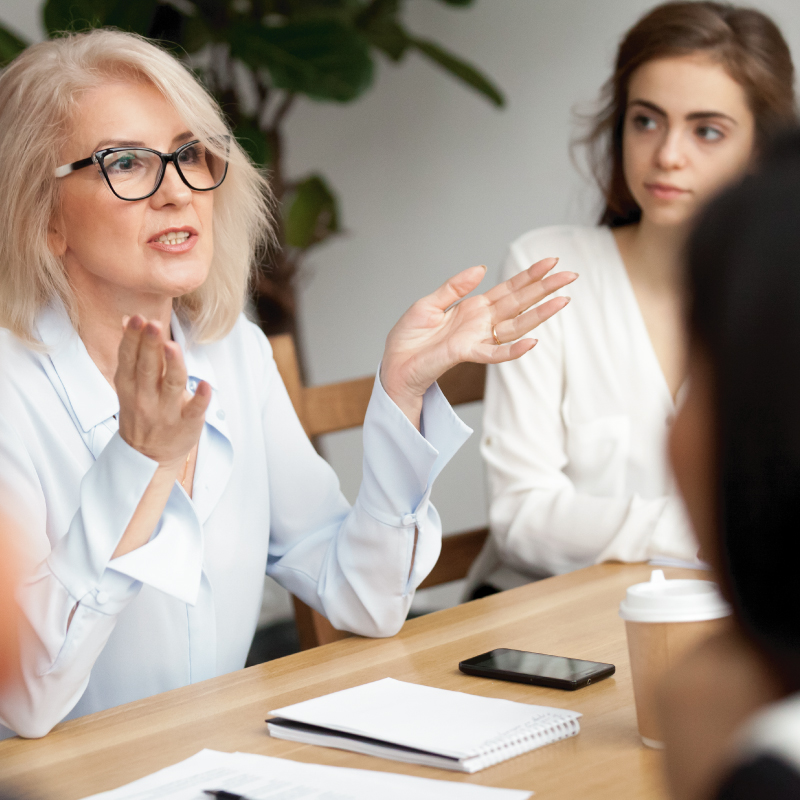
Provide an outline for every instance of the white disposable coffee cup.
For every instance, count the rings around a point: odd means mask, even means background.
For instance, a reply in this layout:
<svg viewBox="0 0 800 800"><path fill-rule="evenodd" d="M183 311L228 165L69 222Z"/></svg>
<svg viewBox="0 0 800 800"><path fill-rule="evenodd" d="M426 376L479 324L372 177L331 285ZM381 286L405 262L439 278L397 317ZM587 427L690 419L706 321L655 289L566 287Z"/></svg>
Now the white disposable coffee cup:
<svg viewBox="0 0 800 800"><path fill-rule="evenodd" d="M706 580L680 579L667 580L662 570L653 570L650 581L629 587L625 599L620 606L620 616L625 620L639 731L643 743L649 747L659 748L663 746L655 709L656 690L665 672L691 648L723 626L725 617L731 615L731 609L721 596L715 583Z"/></svg>

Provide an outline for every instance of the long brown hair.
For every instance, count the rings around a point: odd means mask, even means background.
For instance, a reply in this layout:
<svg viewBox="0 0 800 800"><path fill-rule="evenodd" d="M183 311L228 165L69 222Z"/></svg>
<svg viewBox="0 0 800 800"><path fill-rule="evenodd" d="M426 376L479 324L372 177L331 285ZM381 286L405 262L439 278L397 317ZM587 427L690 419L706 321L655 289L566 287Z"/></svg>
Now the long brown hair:
<svg viewBox="0 0 800 800"><path fill-rule="evenodd" d="M648 61L700 52L706 53L723 65L732 78L745 90L756 124L756 146L759 151L775 133L797 121L794 93L794 69L789 49L777 25L766 15L756 10L715 2L669 2L652 9L631 28L620 43L613 74L603 89L604 106L591 121L589 134L579 143L588 145L591 168L604 198L605 207L599 224L617 227L638 222L642 214L624 178L622 144L629 81L634 71Z"/></svg>

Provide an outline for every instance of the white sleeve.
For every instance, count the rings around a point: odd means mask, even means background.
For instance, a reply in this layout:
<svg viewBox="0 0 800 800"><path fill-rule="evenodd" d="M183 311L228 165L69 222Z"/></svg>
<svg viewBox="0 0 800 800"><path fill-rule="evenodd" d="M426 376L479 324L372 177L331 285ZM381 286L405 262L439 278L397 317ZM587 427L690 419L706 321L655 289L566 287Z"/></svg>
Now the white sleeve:
<svg viewBox="0 0 800 800"><path fill-rule="evenodd" d="M579 493L565 471L569 461L566 449L567 433L561 411L566 391L562 315L581 313L577 302L539 327L533 334L540 341L534 350L519 360L489 367L484 408L484 432L481 449L487 466L490 494L490 524L495 543L505 563L530 574L558 574L607 560L642 561L659 554L694 561L698 550L680 500L673 497L645 499L636 495L625 497L602 497ZM504 279L529 266L523 254L513 247L504 271Z"/></svg>
<svg viewBox="0 0 800 800"><path fill-rule="evenodd" d="M68 530L51 545L46 532L48 511L38 476L22 442L6 419L0 418L0 506L14 522L25 542L23 552L47 554L19 590L18 599L24 617L21 629L21 661L16 679L0 693L0 722L25 737L42 737L74 707L86 689L92 668L112 632L118 616L146 582L178 596L187 595L187 575L201 555L199 522L184 494L175 488L150 542L133 553L112 560L112 556L156 470L158 464L130 447L116 433L80 482L80 502ZM50 502L70 502L65 497L50 498ZM172 556L179 551L183 556L177 563Z"/></svg>
<svg viewBox="0 0 800 800"><path fill-rule="evenodd" d="M272 359L268 356L268 399L263 416L265 429L270 488L271 522L268 574L331 621L334 627L373 637L394 635L403 625L416 588L435 565L441 548L441 522L429 498L433 480L472 432L454 413L436 384L424 396L422 416L423 437L393 402L376 379L364 426L363 479L355 505L350 507L330 466L315 452L301 426Z"/></svg>

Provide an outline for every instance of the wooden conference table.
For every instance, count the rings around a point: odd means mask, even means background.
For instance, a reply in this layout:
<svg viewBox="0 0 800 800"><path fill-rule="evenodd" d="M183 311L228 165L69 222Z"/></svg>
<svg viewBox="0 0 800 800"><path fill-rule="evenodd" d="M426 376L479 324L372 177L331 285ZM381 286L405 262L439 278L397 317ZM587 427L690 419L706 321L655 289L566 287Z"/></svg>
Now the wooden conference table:
<svg viewBox="0 0 800 800"><path fill-rule="evenodd" d="M537 800L664 798L660 753L642 747L637 733L634 703L624 627L616 611L628 585L648 579L649 566L604 564L543 581L410 621L393 639L371 640L355 637L61 724L42 740L10 739L0 743L0 778L51 800L72 800L117 787L190 756L203 748L258 753L301 761L385 771L535 791ZM578 710L584 714L579 736L536 750L470 776L270 738L264 720L270 710L387 676L453 690ZM573 693L467 676L458 671L457 662L497 647L507 647L615 663L617 670L613 677ZM696 572L668 568L667 577L699 576Z"/></svg>

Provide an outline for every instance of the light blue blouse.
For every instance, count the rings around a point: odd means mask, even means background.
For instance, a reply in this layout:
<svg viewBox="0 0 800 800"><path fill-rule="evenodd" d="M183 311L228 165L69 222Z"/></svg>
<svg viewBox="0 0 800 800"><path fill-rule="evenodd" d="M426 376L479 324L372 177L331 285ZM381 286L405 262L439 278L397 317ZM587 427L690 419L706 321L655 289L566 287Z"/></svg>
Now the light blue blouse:
<svg viewBox="0 0 800 800"><path fill-rule="evenodd" d="M441 547L441 523L429 498L433 480L471 432L454 413L435 384L424 396L421 436L376 380L364 427L363 480L355 505L347 504L332 468L314 451L295 414L263 333L242 316L224 340L204 345L190 343L183 325L173 315L172 334L183 350L191 389L204 379L214 390L199 445L192 499L177 482L149 543L114 560L112 555L158 465L125 443L118 433L116 393L99 372L60 304L42 311L36 327L47 352L38 353L0 329L0 511L15 520L24 549L38 566L19 594L25 616L23 677L0 696L0 722L26 737L42 736L63 718L79 716L242 668L257 624L265 572L337 626L367 636L391 636L402 627L415 589L434 566ZM415 530L420 533L412 566Z"/></svg>

